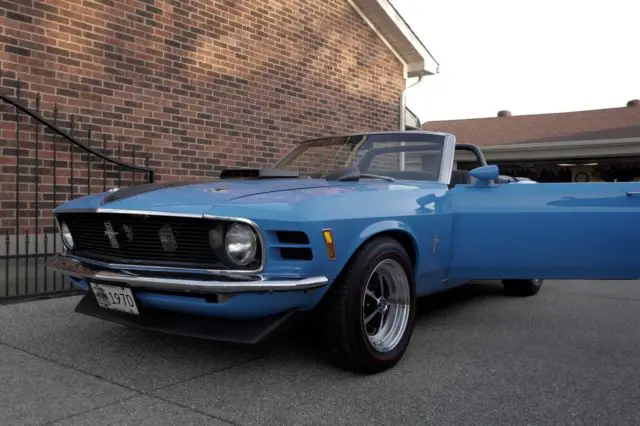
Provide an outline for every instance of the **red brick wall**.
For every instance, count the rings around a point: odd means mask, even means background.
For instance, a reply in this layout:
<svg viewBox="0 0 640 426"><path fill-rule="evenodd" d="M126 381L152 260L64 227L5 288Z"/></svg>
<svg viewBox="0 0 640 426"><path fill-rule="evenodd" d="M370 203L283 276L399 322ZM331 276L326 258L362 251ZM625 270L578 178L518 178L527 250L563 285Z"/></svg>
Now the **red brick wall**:
<svg viewBox="0 0 640 426"><path fill-rule="evenodd" d="M0 88L5 94L18 76L22 82L22 94L33 108L36 91L42 93L43 116L51 118L54 101L58 103L59 121L66 127L71 114L81 116L84 140L90 122L94 146L101 147L105 135L108 154L114 154L119 140L125 161L129 161L134 146L139 153L148 150L150 161L160 180L215 176L223 166L259 166L272 164L291 144L302 139L351 131L396 129L398 125L398 101L403 85L401 64L345 0L168 0L164 1L144 0L0 0L0 67L4 72ZM33 127L24 121L21 131L21 207L34 209L36 198L44 213L69 196L70 161L66 143L57 143L57 198L53 201L53 162L51 136L39 144L39 188L45 194L35 197L35 149ZM14 226L15 193L16 143L12 109L2 106L1 140L0 211L4 211L0 227ZM86 156L74 155L74 196L86 193ZM92 164L92 193L102 189L100 162L96 158Z"/></svg>

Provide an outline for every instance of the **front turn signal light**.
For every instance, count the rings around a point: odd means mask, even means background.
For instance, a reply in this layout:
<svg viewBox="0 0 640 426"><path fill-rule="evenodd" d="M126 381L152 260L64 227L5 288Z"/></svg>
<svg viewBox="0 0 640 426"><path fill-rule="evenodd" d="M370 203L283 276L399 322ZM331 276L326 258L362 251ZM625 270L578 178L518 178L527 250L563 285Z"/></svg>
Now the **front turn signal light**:
<svg viewBox="0 0 640 426"><path fill-rule="evenodd" d="M330 229L326 229L322 231L326 247L327 247L327 251L328 259L331 260L335 260L336 258L335 246L334 241L331 230Z"/></svg>

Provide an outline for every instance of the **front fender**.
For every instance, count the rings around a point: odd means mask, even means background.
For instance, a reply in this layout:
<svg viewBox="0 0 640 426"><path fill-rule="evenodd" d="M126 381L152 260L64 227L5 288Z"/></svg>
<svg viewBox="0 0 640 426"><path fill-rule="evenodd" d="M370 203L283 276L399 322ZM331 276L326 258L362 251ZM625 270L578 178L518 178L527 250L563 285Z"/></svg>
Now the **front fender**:
<svg viewBox="0 0 640 426"><path fill-rule="evenodd" d="M384 232L395 231L399 231L405 233L411 240L414 250L417 250L417 241L411 229L403 222L396 220L387 220L378 222L372 224L363 229L359 236L358 240L354 243L353 252L365 242L376 235Z"/></svg>
<svg viewBox="0 0 640 426"><path fill-rule="evenodd" d="M398 220L386 220L374 223L373 223L365 227L351 243L347 255L345 265L349 262L357 251L369 240L379 235L386 233L401 233L411 245L408 249L410 257L414 259L419 259L419 252L417 240L414 233L408 225ZM407 243L402 240L403 245Z"/></svg>

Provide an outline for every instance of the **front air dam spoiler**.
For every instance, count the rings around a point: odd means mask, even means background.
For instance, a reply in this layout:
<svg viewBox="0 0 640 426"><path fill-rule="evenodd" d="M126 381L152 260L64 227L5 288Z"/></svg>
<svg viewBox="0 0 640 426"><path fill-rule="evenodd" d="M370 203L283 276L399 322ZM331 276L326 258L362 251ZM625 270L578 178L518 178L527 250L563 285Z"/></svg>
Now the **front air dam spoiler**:
<svg viewBox="0 0 640 426"><path fill-rule="evenodd" d="M75 312L127 326L175 335L232 343L253 344L260 343L284 333L303 323L306 312L299 310L293 310L280 314L254 319L225 319L191 315L173 312L150 309L142 309L139 316L103 309L97 303L93 295L90 291L81 300L75 308Z"/></svg>

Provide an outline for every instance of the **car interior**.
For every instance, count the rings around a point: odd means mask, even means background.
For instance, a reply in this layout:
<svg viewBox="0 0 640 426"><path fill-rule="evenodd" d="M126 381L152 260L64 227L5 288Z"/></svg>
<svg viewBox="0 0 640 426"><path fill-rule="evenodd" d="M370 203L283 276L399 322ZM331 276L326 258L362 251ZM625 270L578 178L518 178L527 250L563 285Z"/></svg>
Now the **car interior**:
<svg viewBox="0 0 640 426"><path fill-rule="evenodd" d="M472 183L471 177L468 170L452 170L451 179L449 185L448 184L449 189L453 188L456 184L468 184Z"/></svg>
<svg viewBox="0 0 640 426"><path fill-rule="evenodd" d="M360 168L369 173L373 173L388 176L397 179L415 180L424 181L436 181L439 170L434 170L433 165L429 165L429 158L433 158L434 154L440 156L441 152L432 152L430 155L429 151L434 151L434 145L416 145L412 146L399 146L379 148L372 149L365 155L360 164ZM373 159L391 153L397 153L403 152L414 157L414 169L401 171L397 170L377 170L377 167L372 168ZM472 163L475 167L483 165L487 165L486 160L478 147L473 145L463 144L456 144L456 154L464 152L469 152L475 157ZM456 168L456 161L454 161L454 170L452 170L451 179L448 186L450 189L459 184L472 184L473 180L469 173L469 170Z"/></svg>

